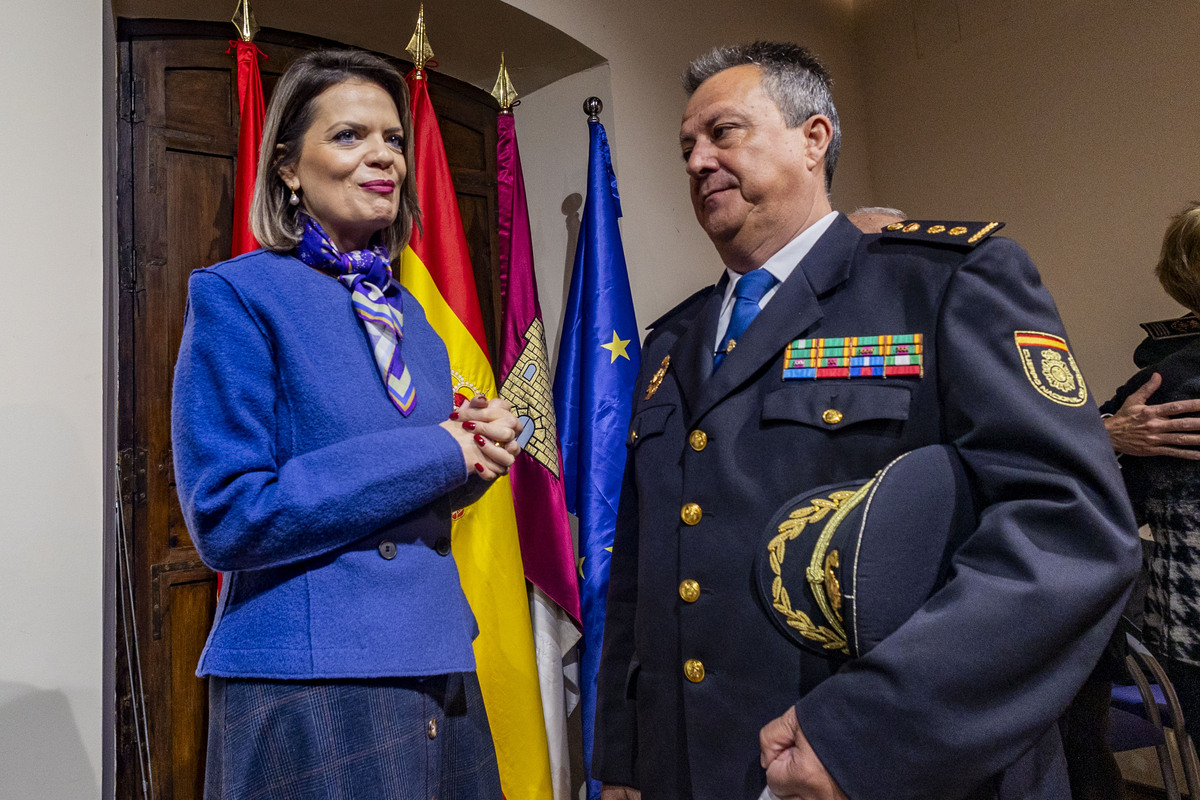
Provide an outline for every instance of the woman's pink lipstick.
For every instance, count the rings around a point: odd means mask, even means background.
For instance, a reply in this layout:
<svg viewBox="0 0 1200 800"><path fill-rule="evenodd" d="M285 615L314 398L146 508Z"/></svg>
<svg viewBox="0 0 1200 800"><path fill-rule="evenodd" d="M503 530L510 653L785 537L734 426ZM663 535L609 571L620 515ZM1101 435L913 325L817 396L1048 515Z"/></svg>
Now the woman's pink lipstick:
<svg viewBox="0 0 1200 800"><path fill-rule="evenodd" d="M392 193L395 188L395 182L386 180L377 180L359 184L364 190L381 193Z"/></svg>

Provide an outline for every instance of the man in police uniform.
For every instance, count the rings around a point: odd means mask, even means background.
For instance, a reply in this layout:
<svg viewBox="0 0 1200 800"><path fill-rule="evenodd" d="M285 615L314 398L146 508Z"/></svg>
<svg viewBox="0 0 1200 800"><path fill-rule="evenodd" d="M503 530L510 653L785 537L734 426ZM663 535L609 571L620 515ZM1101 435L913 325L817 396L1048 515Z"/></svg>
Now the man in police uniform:
<svg viewBox="0 0 1200 800"><path fill-rule="evenodd" d="M593 771L608 798L753 800L768 786L781 798L870 798L1059 797L1066 791L1056 720L1098 659L1138 564L1138 541L1114 457L1049 295L1026 254L1012 241L992 236L1000 223L900 223L881 235L863 235L830 207L827 193L837 156L840 132L825 70L804 48L759 43L716 50L691 65L680 139L696 215L728 269L719 282L689 298L650 327L628 440L628 459L612 559ZM867 478L901 453L938 442L951 446L965 466L979 514L977 526L952 558L949 581L908 622L862 658L847 662L808 655L778 632L754 587L767 522L789 498L829 483Z"/></svg>

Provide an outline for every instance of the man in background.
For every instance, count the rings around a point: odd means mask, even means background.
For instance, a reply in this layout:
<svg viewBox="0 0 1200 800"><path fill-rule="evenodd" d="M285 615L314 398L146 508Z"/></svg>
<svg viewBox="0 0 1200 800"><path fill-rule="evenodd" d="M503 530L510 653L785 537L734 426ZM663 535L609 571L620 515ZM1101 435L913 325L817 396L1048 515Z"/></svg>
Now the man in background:
<svg viewBox="0 0 1200 800"><path fill-rule="evenodd" d="M906 221L906 215L898 209L885 207L861 207L847 215L848 220L864 233L881 233L887 225Z"/></svg>

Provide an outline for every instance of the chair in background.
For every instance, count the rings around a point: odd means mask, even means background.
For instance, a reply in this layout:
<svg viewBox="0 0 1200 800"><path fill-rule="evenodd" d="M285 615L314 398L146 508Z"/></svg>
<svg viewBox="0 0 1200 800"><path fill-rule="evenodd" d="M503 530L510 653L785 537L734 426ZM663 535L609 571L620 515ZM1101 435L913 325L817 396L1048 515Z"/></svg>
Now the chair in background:
<svg viewBox="0 0 1200 800"><path fill-rule="evenodd" d="M1112 714L1110 720L1110 740L1114 752L1152 746L1156 748L1168 800L1180 800L1180 782L1163 730L1171 729L1183 769L1183 781L1192 800L1200 800L1200 764L1193 741L1185 729L1183 715L1176 693L1161 665L1137 638L1127 633L1126 638L1128 649L1124 664L1134 682L1133 686L1114 686L1112 693Z"/></svg>

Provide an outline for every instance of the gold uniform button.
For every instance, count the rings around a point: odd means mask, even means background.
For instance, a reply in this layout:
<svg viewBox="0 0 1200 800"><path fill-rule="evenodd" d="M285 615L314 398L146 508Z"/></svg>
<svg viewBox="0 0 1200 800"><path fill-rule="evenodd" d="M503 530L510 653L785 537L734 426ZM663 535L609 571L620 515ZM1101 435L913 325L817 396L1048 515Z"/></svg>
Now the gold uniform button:
<svg viewBox="0 0 1200 800"><path fill-rule="evenodd" d="M708 438L706 433L701 430L694 430L689 437L689 443L692 449L698 452L704 450L707 445Z"/></svg>
<svg viewBox="0 0 1200 800"><path fill-rule="evenodd" d="M842 412L831 408L823 412L822 417L824 422L831 425L835 425L841 422L843 418Z"/></svg>
<svg viewBox="0 0 1200 800"><path fill-rule="evenodd" d="M437 736L438 728L436 719L430 719L427 725L427 734L429 739L435 739Z"/></svg>
<svg viewBox="0 0 1200 800"><path fill-rule="evenodd" d="M696 659L688 659L683 666L685 676L691 683L698 683L704 680L705 676L705 669L703 663Z"/></svg>
<svg viewBox="0 0 1200 800"><path fill-rule="evenodd" d="M690 526L698 524L702 516L702 511L700 506L694 502L685 504L681 510L681 518L684 523Z"/></svg>
<svg viewBox="0 0 1200 800"><path fill-rule="evenodd" d="M679 595L686 603L694 603L700 597L700 587L697 581L690 579L686 579L679 584Z"/></svg>

